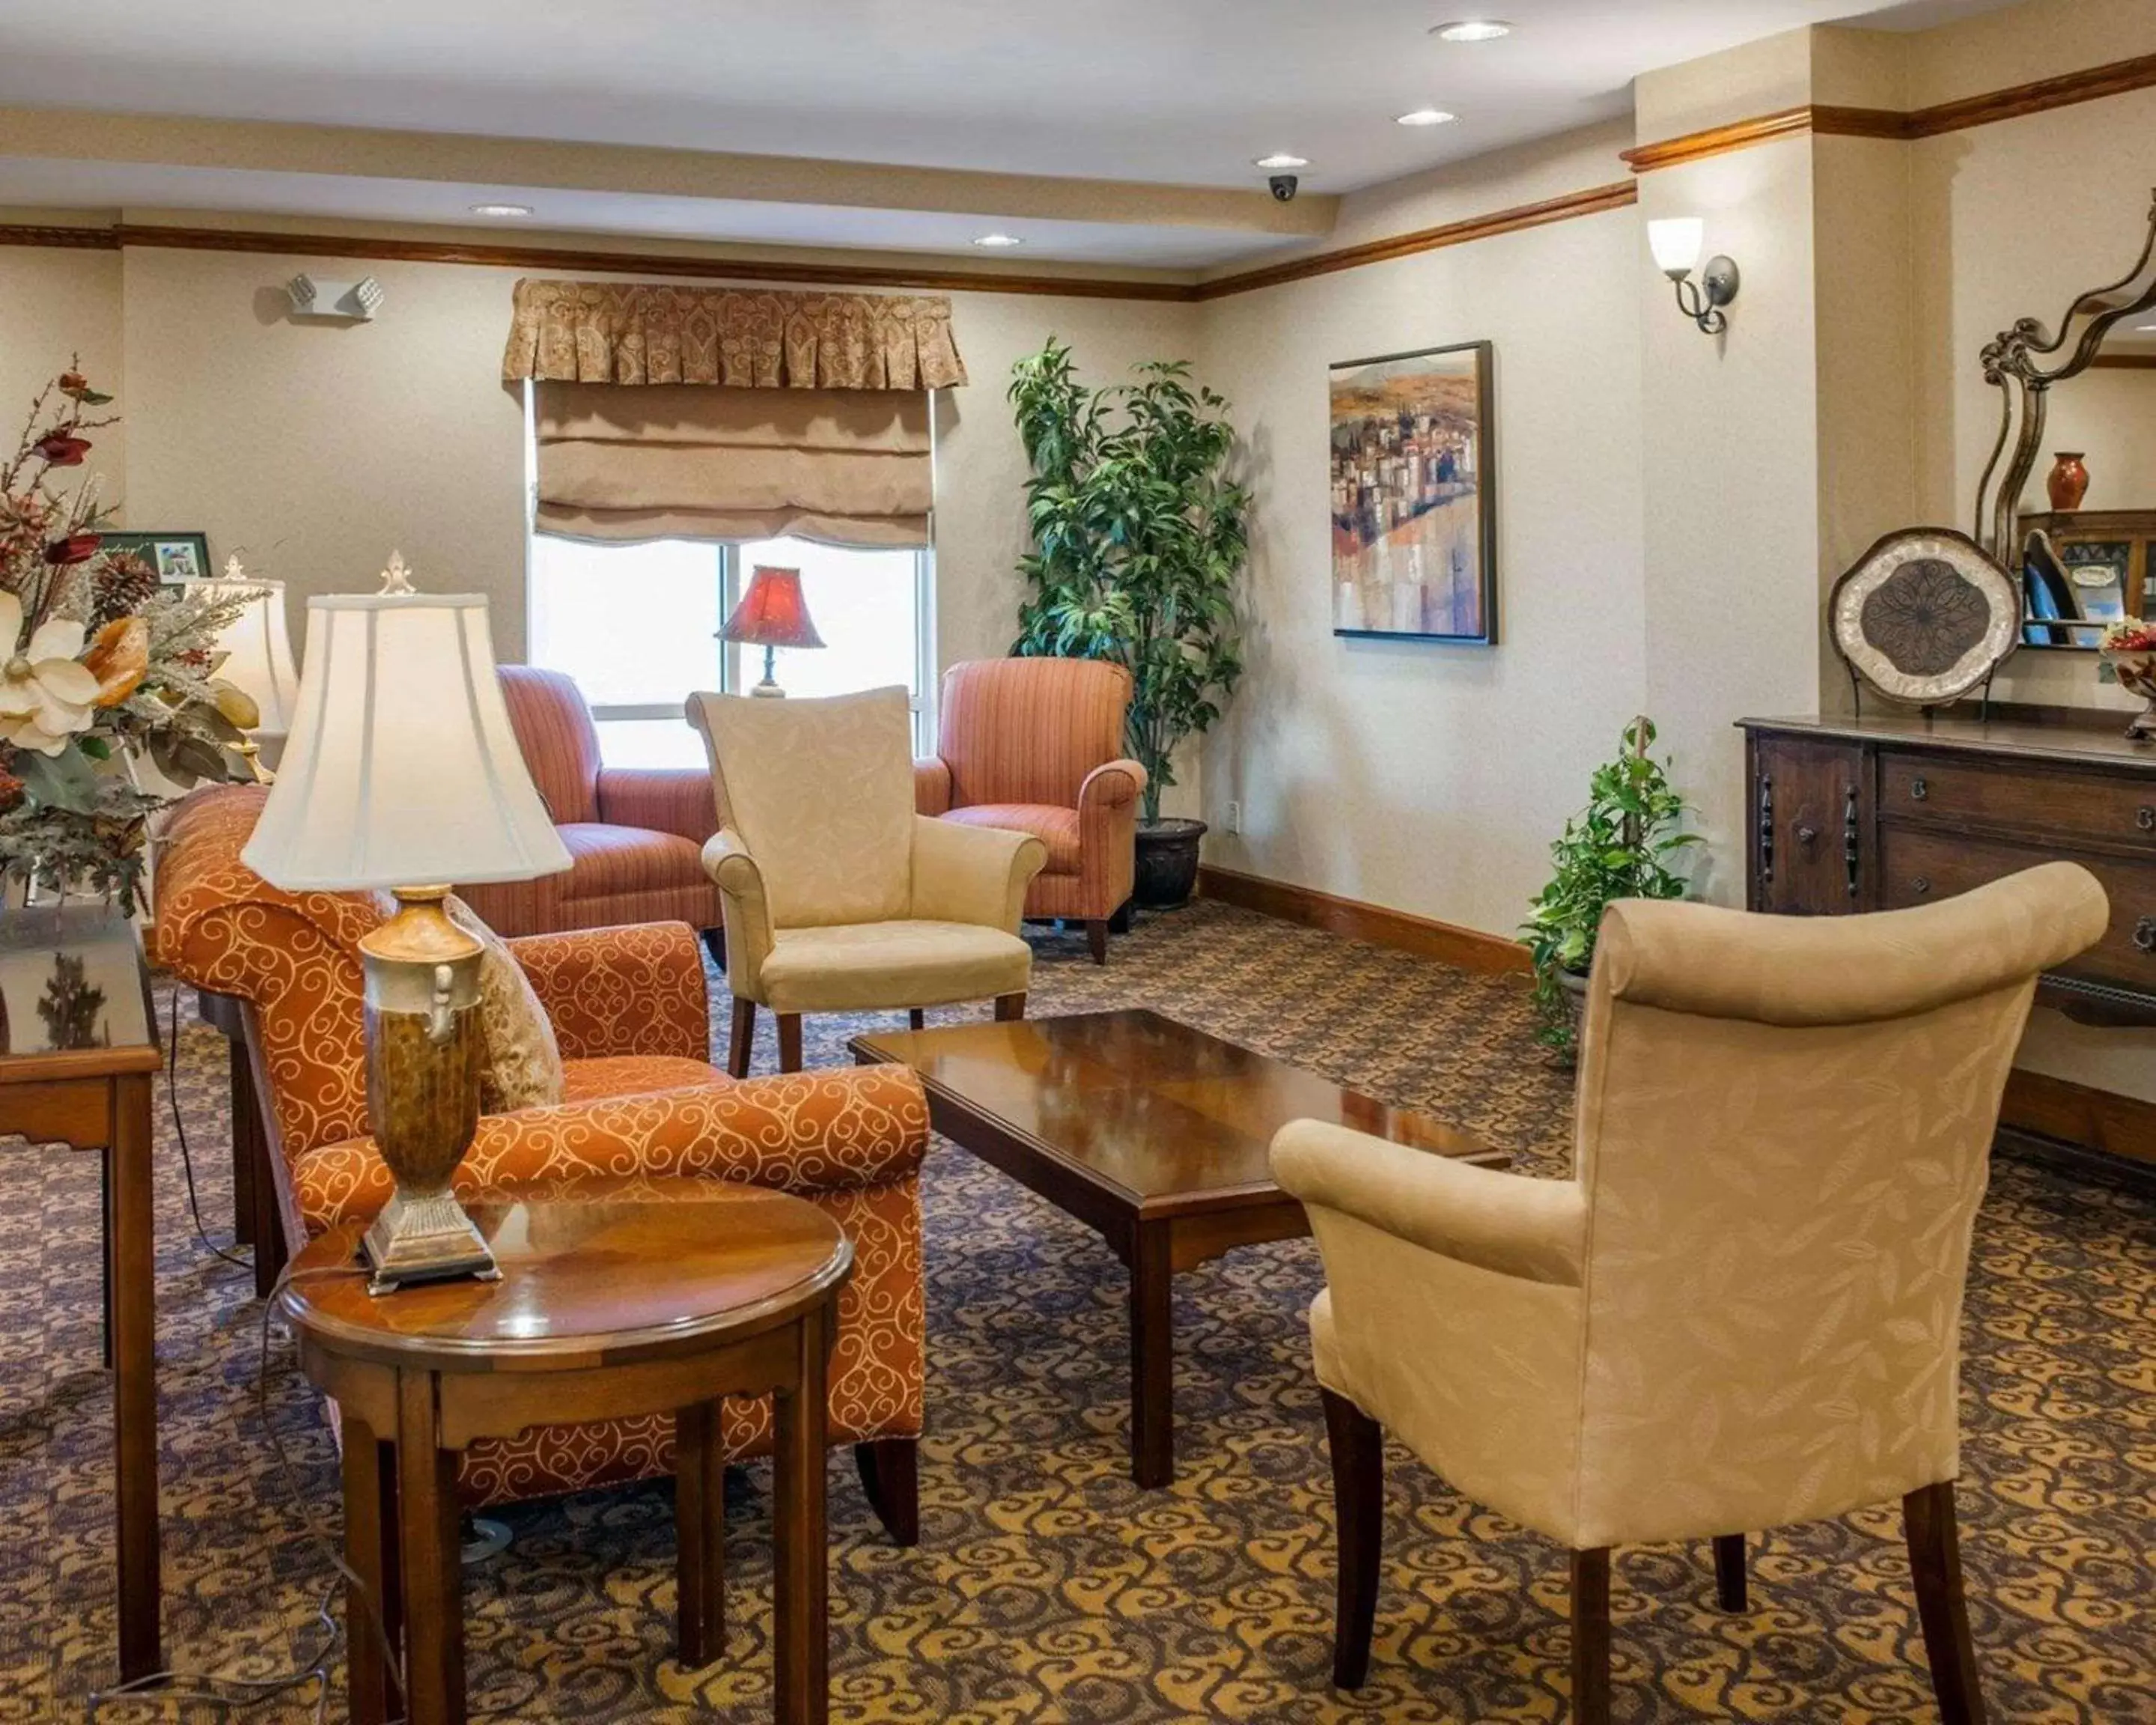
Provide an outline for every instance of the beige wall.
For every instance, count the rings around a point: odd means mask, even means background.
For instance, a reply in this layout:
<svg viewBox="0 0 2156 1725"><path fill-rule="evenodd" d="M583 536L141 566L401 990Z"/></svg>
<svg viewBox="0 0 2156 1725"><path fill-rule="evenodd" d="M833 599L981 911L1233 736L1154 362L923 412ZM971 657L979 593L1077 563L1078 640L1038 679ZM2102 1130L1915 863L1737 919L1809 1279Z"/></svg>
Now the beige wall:
<svg viewBox="0 0 2156 1725"><path fill-rule="evenodd" d="M421 264L368 264L387 296L376 321L348 326L291 321L281 285L296 271L329 267L303 258L136 247L121 253L0 248L0 403L25 395L75 348L120 394L131 441L107 434L95 458L126 526L206 530L218 558L238 551L251 572L291 583L295 639L307 594L368 588L392 548L401 549L424 585L486 593L501 657L521 658L525 638L524 449L521 401L498 375L515 270ZM937 634L939 665L1006 652L1015 630L1025 464L1004 393L1012 363L1055 333L1072 344L1088 377L1110 382L1140 359L1188 357L1194 350L1197 306L1182 304L963 292L952 295L954 326L973 382L942 397L937 413ZM1184 794L1195 803L1195 762Z"/></svg>
<svg viewBox="0 0 2156 1725"><path fill-rule="evenodd" d="M1256 501L1249 593L1248 677L1206 753L1205 815L1215 826L1208 855L1216 863L1485 930L1512 931L1545 874L1548 846L1640 700L1643 679L1638 228L1622 210L1212 302L1201 331L1201 372L1229 397L1248 446ZM1497 648L1335 639L1331 631L1327 367L1332 362L1479 339L1494 341L1501 642ZM1603 129L1576 139L1348 202L1342 221L1400 232L1609 181L1625 137ZM1242 834L1224 831L1231 798L1244 807Z"/></svg>

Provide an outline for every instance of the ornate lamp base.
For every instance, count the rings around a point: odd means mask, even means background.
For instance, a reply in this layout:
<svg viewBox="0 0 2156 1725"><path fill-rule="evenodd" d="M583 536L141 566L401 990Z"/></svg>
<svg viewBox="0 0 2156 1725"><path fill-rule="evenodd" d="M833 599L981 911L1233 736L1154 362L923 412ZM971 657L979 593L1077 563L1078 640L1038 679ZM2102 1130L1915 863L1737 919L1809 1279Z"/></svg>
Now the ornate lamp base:
<svg viewBox="0 0 2156 1725"><path fill-rule="evenodd" d="M447 1191L416 1198L399 1189L367 1230L362 1242L366 1260L372 1273L368 1291L378 1295L422 1282L471 1277L482 1280L498 1280L501 1274L488 1245L458 1201Z"/></svg>

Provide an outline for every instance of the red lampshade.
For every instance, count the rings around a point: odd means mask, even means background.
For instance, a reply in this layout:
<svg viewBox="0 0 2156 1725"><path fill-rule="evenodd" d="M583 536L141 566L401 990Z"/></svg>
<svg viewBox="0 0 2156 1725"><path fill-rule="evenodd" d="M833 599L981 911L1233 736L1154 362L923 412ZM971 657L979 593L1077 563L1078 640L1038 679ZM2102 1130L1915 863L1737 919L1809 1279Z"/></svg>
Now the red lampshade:
<svg viewBox="0 0 2156 1725"><path fill-rule="evenodd" d="M824 645L808 617L802 592L799 570L758 565L742 598L721 632L723 639L765 647L820 648Z"/></svg>

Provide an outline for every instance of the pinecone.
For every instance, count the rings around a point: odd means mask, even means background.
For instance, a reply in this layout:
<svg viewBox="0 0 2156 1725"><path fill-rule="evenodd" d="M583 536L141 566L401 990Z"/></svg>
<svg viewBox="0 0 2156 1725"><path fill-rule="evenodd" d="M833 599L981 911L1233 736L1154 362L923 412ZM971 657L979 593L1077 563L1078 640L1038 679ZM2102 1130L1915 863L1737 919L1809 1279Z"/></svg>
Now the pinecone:
<svg viewBox="0 0 2156 1725"><path fill-rule="evenodd" d="M114 620L136 614L155 594L160 583L155 570L147 560L131 552L111 552L104 557L94 577L92 614L89 626L91 632Z"/></svg>

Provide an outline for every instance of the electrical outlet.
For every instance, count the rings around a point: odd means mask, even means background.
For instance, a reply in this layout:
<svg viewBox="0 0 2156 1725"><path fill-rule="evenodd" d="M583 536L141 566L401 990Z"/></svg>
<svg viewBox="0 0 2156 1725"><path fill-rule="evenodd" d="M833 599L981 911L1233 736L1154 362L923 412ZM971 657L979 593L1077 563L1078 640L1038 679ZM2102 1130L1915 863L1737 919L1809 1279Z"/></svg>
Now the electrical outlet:
<svg viewBox="0 0 2156 1725"><path fill-rule="evenodd" d="M1243 805L1240 800L1230 800L1226 805L1225 829L1231 834L1240 834L1243 830Z"/></svg>

